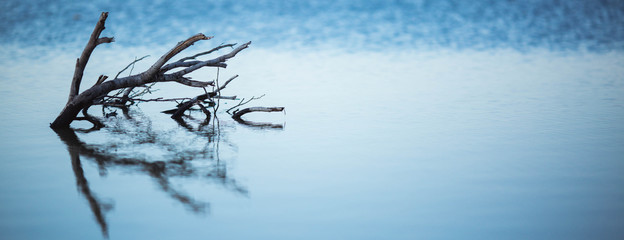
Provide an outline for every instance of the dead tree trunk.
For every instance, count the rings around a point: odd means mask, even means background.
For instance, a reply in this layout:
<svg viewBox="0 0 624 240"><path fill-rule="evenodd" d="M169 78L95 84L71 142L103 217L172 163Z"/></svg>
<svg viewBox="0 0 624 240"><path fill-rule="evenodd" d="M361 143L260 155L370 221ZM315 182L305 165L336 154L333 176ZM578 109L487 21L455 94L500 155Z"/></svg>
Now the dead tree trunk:
<svg viewBox="0 0 624 240"><path fill-rule="evenodd" d="M56 118L50 125L51 128L56 129L69 128L70 124L75 120L87 120L92 122L97 121L86 114L84 117L77 117L79 113L95 103L97 99L102 97L114 90L143 86L149 83L162 82L175 82L192 87L199 87L214 86L214 81L198 81L190 79L184 76L204 67L220 67L224 68L227 66L225 62L249 46L251 41L234 48L228 53L213 59L202 61L196 60L196 57L208 54L225 47L233 47L233 45L222 45L211 50L188 57L183 58L175 62L165 64L179 53L200 40L208 40L212 38L200 33L180 42L174 47L162 56L148 69L144 72L126 77L118 78L106 81L107 76L100 76L96 84L90 88L79 94L79 90L85 68L92 52L100 44L113 42L115 38L103 37L99 36L105 28L105 23L108 13L104 11L100 17L83 52L76 62L75 71L72 81L68 100L64 108ZM215 96L223 86L217 88L211 97ZM171 71L175 69L181 69L174 72Z"/></svg>

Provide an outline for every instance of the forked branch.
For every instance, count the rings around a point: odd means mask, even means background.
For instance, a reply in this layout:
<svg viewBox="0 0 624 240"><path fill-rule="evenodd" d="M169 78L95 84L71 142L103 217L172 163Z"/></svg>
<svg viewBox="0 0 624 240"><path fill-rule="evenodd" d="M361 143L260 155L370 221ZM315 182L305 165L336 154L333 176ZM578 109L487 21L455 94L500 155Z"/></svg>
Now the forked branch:
<svg viewBox="0 0 624 240"><path fill-rule="evenodd" d="M85 68L90 57L94 49L100 44L113 42L114 38L105 37L100 39L100 35L105 28L105 22L108 16L108 12L102 12L98 21L81 55L77 60L69 94L68 103L72 101L75 96L78 95L79 90L81 81L84 73Z"/></svg>

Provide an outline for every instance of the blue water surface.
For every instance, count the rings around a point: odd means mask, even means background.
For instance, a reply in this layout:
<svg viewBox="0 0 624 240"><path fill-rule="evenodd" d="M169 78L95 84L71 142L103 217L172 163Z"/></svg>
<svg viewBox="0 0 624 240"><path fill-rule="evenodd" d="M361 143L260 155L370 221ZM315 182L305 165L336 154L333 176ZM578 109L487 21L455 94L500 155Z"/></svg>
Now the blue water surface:
<svg viewBox="0 0 624 240"><path fill-rule="evenodd" d="M0 239L486 239L624 239L624 22L623 1L453 1L181 1L0 1L0 138ZM202 111L193 112L179 123L160 112L175 107L175 103L142 103L126 112L94 106L89 111L108 126L98 131L82 131L91 125L80 122L71 125L76 131L55 132L48 127L66 103L74 64L102 11L110 12L103 36L115 36L116 42L99 46L90 58L81 89L92 86L100 74L114 76L136 58L150 56L131 67L134 74L143 71L178 42L200 31L216 38L198 43L180 55L190 55L226 43L253 41L251 46L229 61L226 69L206 69L191 74L194 80L224 79L239 75L222 93L240 100L220 100L215 119L206 123ZM264 96L247 106L284 106L286 113L250 113L244 119L273 124L261 128L238 124L225 111L243 99ZM158 83L147 97L187 97L202 94L205 90Z"/></svg>
<svg viewBox="0 0 624 240"><path fill-rule="evenodd" d="M122 44L139 45L177 41L182 37L201 32L222 37L224 41L253 40L263 47L283 47L306 45L328 45L355 50L372 48L383 49L398 47L418 48L441 47L455 49L467 49L510 48L522 50L538 47L558 50L575 49L610 50L623 49L624 31L620 26L624 23L624 3L617 0L587 1L583 0L561 1L554 0L542 1L493 1L489 0L469 1L429 1L425 0L405 1L327 1L323 0L309 1L227 1L223 0L207 1L153 1L149 3L141 1L3 1L0 29L0 42L23 42L36 45L69 43L83 45L82 35L77 32L89 32L93 26L93 17L106 10L112 13L108 21L110 33L118 38Z"/></svg>

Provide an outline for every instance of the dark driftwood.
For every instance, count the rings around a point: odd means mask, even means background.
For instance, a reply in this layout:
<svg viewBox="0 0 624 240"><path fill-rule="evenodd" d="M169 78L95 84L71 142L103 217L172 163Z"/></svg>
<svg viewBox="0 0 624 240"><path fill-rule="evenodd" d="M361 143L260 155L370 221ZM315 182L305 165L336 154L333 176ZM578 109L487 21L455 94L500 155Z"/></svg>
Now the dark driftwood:
<svg viewBox="0 0 624 240"><path fill-rule="evenodd" d="M90 38L81 55L77 60L75 70L72 81L69 94L68 103L72 101L78 94L81 82L84 72L86 66L91 54L97 45L104 43L109 43L114 41L114 38L105 37L101 38L100 37L101 32L105 29L105 22L108 16L108 12L102 12L100 17L90 37Z"/></svg>
<svg viewBox="0 0 624 240"><path fill-rule="evenodd" d="M85 68L92 53L99 44L113 42L115 38L99 37L104 29L108 13L103 11L81 55L77 60L74 74L71 84L68 100L64 108L50 125L54 129L67 129L74 120L83 120L91 122L94 126L91 130L96 130L104 126L97 118L88 114L89 107L98 104L106 106L119 107L125 109L136 102L165 101L183 101L174 109L162 112L170 114L173 119L180 120L186 111L197 105L206 116L207 123L212 115L203 104L216 107L212 109L215 113L218 109L218 99L236 100L236 96L222 96L221 91L233 80L239 75L232 77L220 85L218 81L202 81L192 80L184 76L205 67L227 67L226 61L234 57L241 51L249 46L251 41L234 48L235 44L223 44L209 50L168 63L172 58L196 42L203 40L208 40L212 38L200 33L180 42L156 61L149 69L141 73L119 78L120 74L134 64L147 56L135 60L117 74L113 79L109 80L107 76L101 75L92 87L80 93L80 87ZM158 82L176 82L191 87L204 88L205 94L194 97L164 99L160 98L152 99L142 99L136 97L150 92L151 85ZM259 111L266 112L283 111L283 107L255 107L235 111L232 117L238 122L250 126L279 128L283 125L264 123L256 123L244 120L240 117L246 113ZM196 58L228 47L233 49L229 52L213 59L202 61ZM240 103L226 111L227 113L258 98L253 97L247 101L243 98ZM144 91L132 92L136 87L143 87ZM117 94L107 95L113 90L119 90ZM213 86L211 92L206 91L206 86ZM81 111L83 116L77 116Z"/></svg>
<svg viewBox="0 0 624 240"><path fill-rule="evenodd" d="M177 110L174 111L171 117L171 118L176 119L181 118L184 113L184 112L200 102L205 100L209 98L213 98L218 96L218 93L222 90L233 80L239 76L237 74L229 79L222 85L218 87L218 88L211 92L200 95L188 101L182 103L178 106Z"/></svg>
<svg viewBox="0 0 624 240"><path fill-rule="evenodd" d="M245 114L252 112L280 112L284 110L284 107L249 107L251 108L246 108L235 112L232 117L235 119L241 119L241 117Z"/></svg>
<svg viewBox="0 0 624 240"><path fill-rule="evenodd" d="M80 58L78 58L68 100L64 108L57 117L49 126L54 129L69 128L72 121L79 119L77 116L82 110L93 104L95 100L104 96L110 92L118 89L139 87L149 83L160 82L176 82L193 87L205 87L211 85L215 85L213 81L204 82L192 80L184 76L203 67L226 67L225 62L250 45L250 41L235 48L228 53L213 59L204 61L187 61L185 60L193 59L197 56L209 53L210 51L202 53L165 65L168 61L182 51L198 41L212 39L201 33L193 36L179 43L165 54L160 57L149 69L144 72L126 77L105 81L107 77L101 76L95 85L79 94L79 90L85 68L91 54L98 44L114 42L113 38L99 36L105 28L105 23L108 13L103 11ZM166 73L177 68L183 68L173 73ZM214 49L217 50L230 45L224 45Z"/></svg>
<svg viewBox="0 0 624 240"><path fill-rule="evenodd" d="M232 116L233 119L240 123L244 125L255 127L268 128L278 128L280 129L284 127L282 124L264 123L260 123L249 121L242 119L242 115L253 112L279 112L284 111L284 107L249 107L251 108L246 108L235 112Z"/></svg>

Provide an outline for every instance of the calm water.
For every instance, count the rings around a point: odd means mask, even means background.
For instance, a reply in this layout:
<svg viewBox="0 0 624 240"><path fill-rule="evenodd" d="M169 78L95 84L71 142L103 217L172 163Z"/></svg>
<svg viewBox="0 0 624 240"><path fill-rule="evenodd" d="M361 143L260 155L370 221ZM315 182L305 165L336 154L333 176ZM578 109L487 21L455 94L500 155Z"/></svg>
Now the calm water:
<svg viewBox="0 0 624 240"><path fill-rule="evenodd" d="M0 154L0 239L397 239L624 239L624 50L624 5L619 1L365 1L240 1L185 1L144 4L138 1L52 2L3 1L0 28ZM134 72L143 70L178 41L200 31L217 38L194 46L188 53L209 49L221 43L250 40L254 43L219 72L220 78L241 75L223 93L246 98L267 94L249 105L286 107L286 113L250 114L246 119L277 124L284 128L255 128L236 123L224 111L237 101L222 101L216 119L205 125L200 112L180 125L159 111L175 107L170 103L145 103L105 120L108 127L96 132L53 132L48 126L66 102L73 66L101 10L111 12L104 35L116 37L117 42L97 48L86 71L83 90L102 74L113 76L136 57L152 55L135 66ZM163 83L153 97L191 97L204 92ZM212 68L192 75L194 79L214 79L217 71ZM90 112L101 115L101 108L93 107ZM90 126L74 124L76 129Z"/></svg>

